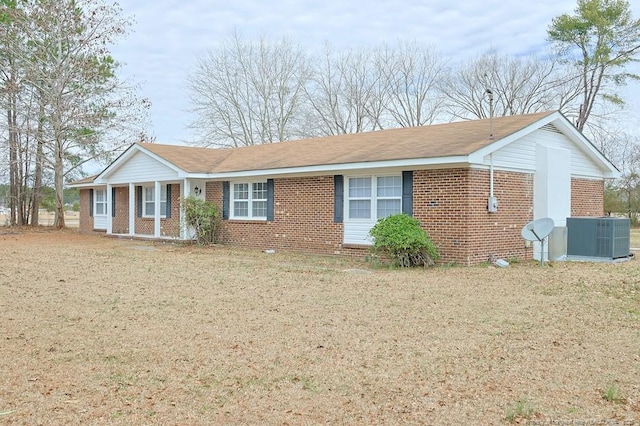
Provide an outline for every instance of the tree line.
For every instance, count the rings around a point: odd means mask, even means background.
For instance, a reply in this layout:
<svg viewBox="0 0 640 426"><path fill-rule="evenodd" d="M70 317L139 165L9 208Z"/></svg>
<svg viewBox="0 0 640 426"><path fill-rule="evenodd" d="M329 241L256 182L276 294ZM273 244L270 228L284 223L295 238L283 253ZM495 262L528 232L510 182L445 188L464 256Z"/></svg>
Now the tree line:
<svg viewBox="0 0 640 426"><path fill-rule="evenodd" d="M137 99L134 88L121 81L115 73L119 65L111 55L109 49L116 40L127 32L131 22L121 17L119 5L95 0L0 0L0 107L5 113L0 125L3 137L0 143L1 153L8 167L0 170L3 178L10 182L10 221L11 225L37 224L43 189L47 183L55 189L55 227L64 227L64 185L67 181L80 176L83 165L90 161L107 161L118 148L129 144L140 127L147 104L144 100Z"/></svg>
<svg viewBox="0 0 640 426"><path fill-rule="evenodd" d="M547 51L537 55L513 56L491 51L455 64L432 47L410 41L373 47L336 50L327 44L320 54L309 52L288 39L274 40L265 37L250 41L235 32L197 60L195 70L187 76L191 109L195 120L190 124L195 144L222 147L251 145L305 138L422 125L456 120L560 110L622 169L625 178L608 186L607 200L623 201L640 192L638 179L632 178L640 169L637 136L615 127L615 115L624 110L624 98L619 91L629 80L640 79L627 70L640 52L640 21L633 19L627 0L578 0L574 11L554 18L547 29ZM133 141L147 139L142 130L150 102L136 97L136 87L118 78L119 65L109 48L129 31L133 21L122 17L119 4L100 0L0 0L0 107L6 113L0 123L0 158L7 167L0 168L0 179L10 182L11 224L36 223L44 185L50 185L55 191L55 226L64 227L64 183L81 176L83 165L94 160L104 164Z"/></svg>
<svg viewBox="0 0 640 426"><path fill-rule="evenodd" d="M493 51L454 65L432 47L412 41L370 48L357 48L335 51L328 44L321 54L310 54L288 39L274 40L263 37L257 40L244 39L237 31L197 61L197 67L188 78L190 100L195 119L191 126L198 144L210 146L241 146L320 136L370 131L396 127L419 126L445 121L531 113L546 110L559 110L572 119L579 131L589 131L588 124L601 128L612 107L621 107L625 103L618 89L639 76L628 73L627 66L637 60L640 49L640 21L633 19L628 1L622 0L579 0L574 13L561 15L553 19L547 30L547 52L525 56L512 56Z"/></svg>
<svg viewBox="0 0 640 426"><path fill-rule="evenodd" d="M390 128L426 125L439 122L560 110L622 171L623 179L606 183L606 212L627 212L631 218L640 210L640 156L638 135L618 126L619 118L628 113L621 90L629 81L640 80L639 76L628 71L629 65L637 61L640 53L640 20L634 19L627 0L578 0L575 11L555 17L548 26L546 52L524 56L514 56L491 51L454 65L433 47L412 42L336 51L328 44L321 54L311 54L288 39L275 40L264 37L257 40L244 39L237 31L201 58L188 80L191 111L195 118L191 125L196 144L207 146L242 146L321 136L372 131Z"/></svg>

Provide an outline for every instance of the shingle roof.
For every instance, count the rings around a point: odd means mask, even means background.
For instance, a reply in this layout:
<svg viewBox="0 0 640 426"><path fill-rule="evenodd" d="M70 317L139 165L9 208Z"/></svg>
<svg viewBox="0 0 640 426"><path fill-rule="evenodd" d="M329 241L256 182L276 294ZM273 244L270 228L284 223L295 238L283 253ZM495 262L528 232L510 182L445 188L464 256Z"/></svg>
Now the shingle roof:
<svg viewBox="0 0 640 426"><path fill-rule="evenodd" d="M508 136L555 112L544 112L533 114L493 118L493 138L489 139L490 131L490 119L485 119L417 127L392 129L387 130L283 142L246 147L218 149L143 143L141 146L188 173L229 172L262 170L323 165L440 157L465 156Z"/></svg>
<svg viewBox="0 0 640 426"><path fill-rule="evenodd" d="M79 180L75 181L72 182L71 185L78 185L89 184L93 183L98 174L95 174Z"/></svg>

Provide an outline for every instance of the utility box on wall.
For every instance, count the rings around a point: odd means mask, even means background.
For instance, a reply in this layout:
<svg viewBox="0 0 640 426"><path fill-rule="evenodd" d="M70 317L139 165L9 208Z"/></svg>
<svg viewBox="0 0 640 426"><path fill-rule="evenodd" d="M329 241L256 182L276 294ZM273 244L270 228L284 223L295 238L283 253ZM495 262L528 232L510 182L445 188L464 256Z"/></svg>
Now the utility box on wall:
<svg viewBox="0 0 640 426"><path fill-rule="evenodd" d="M596 217L572 217L567 219L567 256L574 256L598 258L613 259L628 257L630 254L630 220L626 218Z"/></svg>

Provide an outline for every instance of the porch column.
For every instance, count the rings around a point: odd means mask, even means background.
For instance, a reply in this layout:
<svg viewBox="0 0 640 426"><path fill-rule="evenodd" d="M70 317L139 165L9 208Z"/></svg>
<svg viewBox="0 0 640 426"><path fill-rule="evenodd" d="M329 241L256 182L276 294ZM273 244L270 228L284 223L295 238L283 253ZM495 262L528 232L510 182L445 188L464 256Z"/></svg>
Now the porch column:
<svg viewBox="0 0 640 426"><path fill-rule="evenodd" d="M185 211L184 204L180 210L180 239L187 239L189 232L186 225L186 215ZM185 178L182 185L183 190L182 197L183 200L187 198L190 194L190 181Z"/></svg>
<svg viewBox="0 0 640 426"><path fill-rule="evenodd" d="M112 208L114 200L112 198L112 185L107 183L106 196L106 202L107 200L106 207L107 221L106 234L112 234L113 223Z"/></svg>
<svg viewBox="0 0 640 426"><path fill-rule="evenodd" d="M160 212L161 204L161 186L159 181L155 181L154 196L155 194L154 201L154 237L159 238L161 235L161 210Z"/></svg>
<svg viewBox="0 0 640 426"><path fill-rule="evenodd" d="M133 183L129 183L129 235L131 236L135 235L135 223L136 209L135 200L136 202L135 195L135 186Z"/></svg>

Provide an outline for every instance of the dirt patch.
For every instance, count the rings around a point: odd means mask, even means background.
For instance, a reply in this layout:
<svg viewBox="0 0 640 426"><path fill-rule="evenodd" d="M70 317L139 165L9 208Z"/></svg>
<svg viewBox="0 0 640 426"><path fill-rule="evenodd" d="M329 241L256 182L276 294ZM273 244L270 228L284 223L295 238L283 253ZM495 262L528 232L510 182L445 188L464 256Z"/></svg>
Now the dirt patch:
<svg viewBox="0 0 640 426"><path fill-rule="evenodd" d="M255 251L136 241L79 235L73 231L25 231L0 235L0 312L1 348L0 424L467 424L488 425L527 421L531 424L638 424L640 418L640 266L637 260L616 264L557 263L543 268L531 261L504 268L484 267L402 271L371 270L366 263L341 258L305 256L293 253L266 254Z"/></svg>

